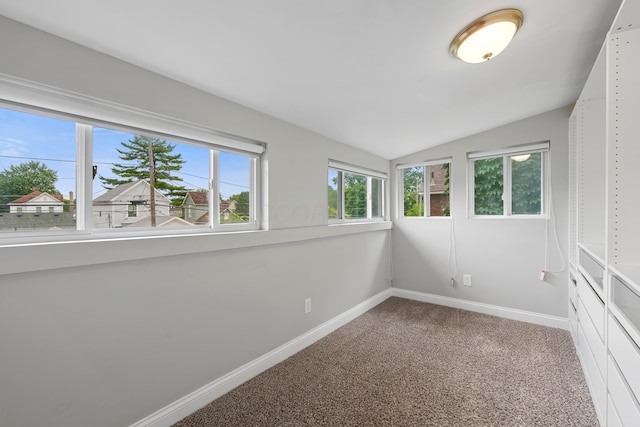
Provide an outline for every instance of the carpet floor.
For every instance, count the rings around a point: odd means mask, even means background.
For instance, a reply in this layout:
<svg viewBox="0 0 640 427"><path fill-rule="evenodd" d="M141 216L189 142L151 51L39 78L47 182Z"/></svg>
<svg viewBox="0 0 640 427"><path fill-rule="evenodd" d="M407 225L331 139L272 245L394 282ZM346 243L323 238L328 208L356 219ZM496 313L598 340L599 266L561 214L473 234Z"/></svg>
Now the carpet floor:
<svg viewBox="0 0 640 427"><path fill-rule="evenodd" d="M174 425L174 427L239 426L550 426L599 426L595 411L570 335L567 331L462 310L397 298L390 298L356 319L296 354L238 387Z"/></svg>

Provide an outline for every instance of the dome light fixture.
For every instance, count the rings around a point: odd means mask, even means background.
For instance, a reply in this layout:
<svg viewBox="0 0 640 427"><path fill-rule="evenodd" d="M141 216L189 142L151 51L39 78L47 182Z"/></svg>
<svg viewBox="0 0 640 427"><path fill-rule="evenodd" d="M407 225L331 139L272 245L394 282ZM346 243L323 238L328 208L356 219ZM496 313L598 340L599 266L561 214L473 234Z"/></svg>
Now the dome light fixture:
<svg viewBox="0 0 640 427"><path fill-rule="evenodd" d="M451 55L464 61L470 63L478 63L487 61L493 58L503 51L511 41L513 37L522 25L524 20L523 13L517 9L501 9L485 15L473 21L457 34L450 44L450 51Z"/></svg>
<svg viewBox="0 0 640 427"><path fill-rule="evenodd" d="M521 162L527 161L530 158L531 154L529 153L525 154L511 156L512 161Z"/></svg>

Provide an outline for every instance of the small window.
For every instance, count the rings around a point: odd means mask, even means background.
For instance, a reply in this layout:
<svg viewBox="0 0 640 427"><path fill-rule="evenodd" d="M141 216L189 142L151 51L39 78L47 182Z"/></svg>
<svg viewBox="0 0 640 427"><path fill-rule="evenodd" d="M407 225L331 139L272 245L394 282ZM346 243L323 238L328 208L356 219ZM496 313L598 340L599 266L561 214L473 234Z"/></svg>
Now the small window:
<svg viewBox="0 0 640 427"><path fill-rule="evenodd" d="M385 217L384 196L384 188L386 180L386 175L380 172L366 170L361 168L330 161L328 171L328 217L331 222L352 221L366 221L381 220Z"/></svg>
<svg viewBox="0 0 640 427"><path fill-rule="evenodd" d="M403 217L443 217L450 216L450 201L449 180L451 163L448 159L412 165L398 165L399 180L401 187L399 205Z"/></svg>
<svg viewBox="0 0 640 427"><path fill-rule="evenodd" d="M472 216L540 216L545 214L544 207L545 160L548 149L548 143L516 147L499 152L469 154L470 172L470 203Z"/></svg>
<svg viewBox="0 0 640 427"><path fill-rule="evenodd" d="M131 204L129 204L128 207L128 212L127 217L132 218L138 217L137 216L137 205ZM99 213L101 213L100 210Z"/></svg>

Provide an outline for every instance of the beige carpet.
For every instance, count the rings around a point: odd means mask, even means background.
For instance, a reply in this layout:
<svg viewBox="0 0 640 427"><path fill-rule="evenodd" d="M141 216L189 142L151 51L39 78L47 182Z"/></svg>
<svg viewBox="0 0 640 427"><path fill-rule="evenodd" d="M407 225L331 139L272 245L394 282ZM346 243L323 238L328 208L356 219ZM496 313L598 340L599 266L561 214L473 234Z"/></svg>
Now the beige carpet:
<svg viewBox="0 0 640 427"><path fill-rule="evenodd" d="M565 331L461 310L396 298L390 299L295 355L235 389L178 423L174 427L211 426L562 426L598 426L595 411L569 333Z"/></svg>

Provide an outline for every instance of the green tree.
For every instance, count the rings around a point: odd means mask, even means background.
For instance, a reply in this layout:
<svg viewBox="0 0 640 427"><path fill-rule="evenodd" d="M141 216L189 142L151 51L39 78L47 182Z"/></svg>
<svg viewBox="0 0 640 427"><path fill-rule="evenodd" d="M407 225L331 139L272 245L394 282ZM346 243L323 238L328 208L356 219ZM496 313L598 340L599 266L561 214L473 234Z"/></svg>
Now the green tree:
<svg viewBox="0 0 640 427"><path fill-rule="evenodd" d="M185 162L180 154L172 154L176 144L171 144L164 140L136 134L133 139L126 142L121 142L123 149L117 149L119 157L124 163L115 163L111 171L120 178L109 178L99 175L100 180L105 189L111 189L121 184L138 180L144 180L149 181L150 172L149 151L149 139L151 144L153 159L153 165L154 185L156 189L171 199L173 205L180 205L187 191L184 186L176 185L171 182L182 181L182 178L173 173L180 170Z"/></svg>
<svg viewBox="0 0 640 427"><path fill-rule="evenodd" d="M442 167L445 171L445 179L444 183L445 187L444 193L447 197L447 201L445 205L442 210L443 216L450 216L451 212L450 205L450 197L449 199L450 191L450 162L442 163Z"/></svg>
<svg viewBox="0 0 640 427"><path fill-rule="evenodd" d="M411 168L407 168L403 170L404 204L404 216L422 216L424 213L424 204L423 197L420 193L419 190L423 183L424 177L424 172L423 165Z"/></svg>
<svg viewBox="0 0 640 427"><path fill-rule="evenodd" d="M235 209L234 213L236 216L241 218L243 222L247 221L250 216L250 196L248 190L231 196L228 199L235 202Z"/></svg>
<svg viewBox="0 0 640 427"><path fill-rule="evenodd" d="M542 176L541 165L542 153L532 153L528 159L524 161L512 161L512 214L531 214L535 215L541 213L541 180Z"/></svg>
<svg viewBox="0 0 640 427"><path fill-rule="evenodd" d="M503 203L502 199L503 191L503 157L497 157L495 158L483 159L474 161L474 206L476 215L503 215Z"/></svg>
<svg viewBox="0 0 640 427"><path fill-rule="evenodd" d="M50 169L46 164L35 161L30 161L16 165L11 165L0 173L0 210L7 211L6 204L20 197L30 193L36 186L40 191L55 194L59 193L55 186L58 176L57 171Z"/></svg>
<svg viewBox="0 0 640 427"><path fill-rule="evenodd" d="M338 202L337 197L338 199L338 193L336 188L334 188L330 185L328 185L328 218L333 219L338 218L338 208L337 204ZM334 182L336 179L334 177Z"/></svg>
<svg viewBox="0 0 640 427"><path fill-rule="evenodd" d="M344 172L344 214L345 218L367 218L367 180L366 176L353 174Z"/></svg>
<svg viewBox="0 0 640 427"><path fill-rule="evenodd" d="M541 210L542 153L532 153L528 159L523 161L516 161L506 156L507 161L511 161L511 212L516 215L529 214L539 214ZM504 191L503 167L504 157L497 157L488 159L476 160L474 164L474 202L476 215L503 215L504 211L502 195Z"/></svg>

